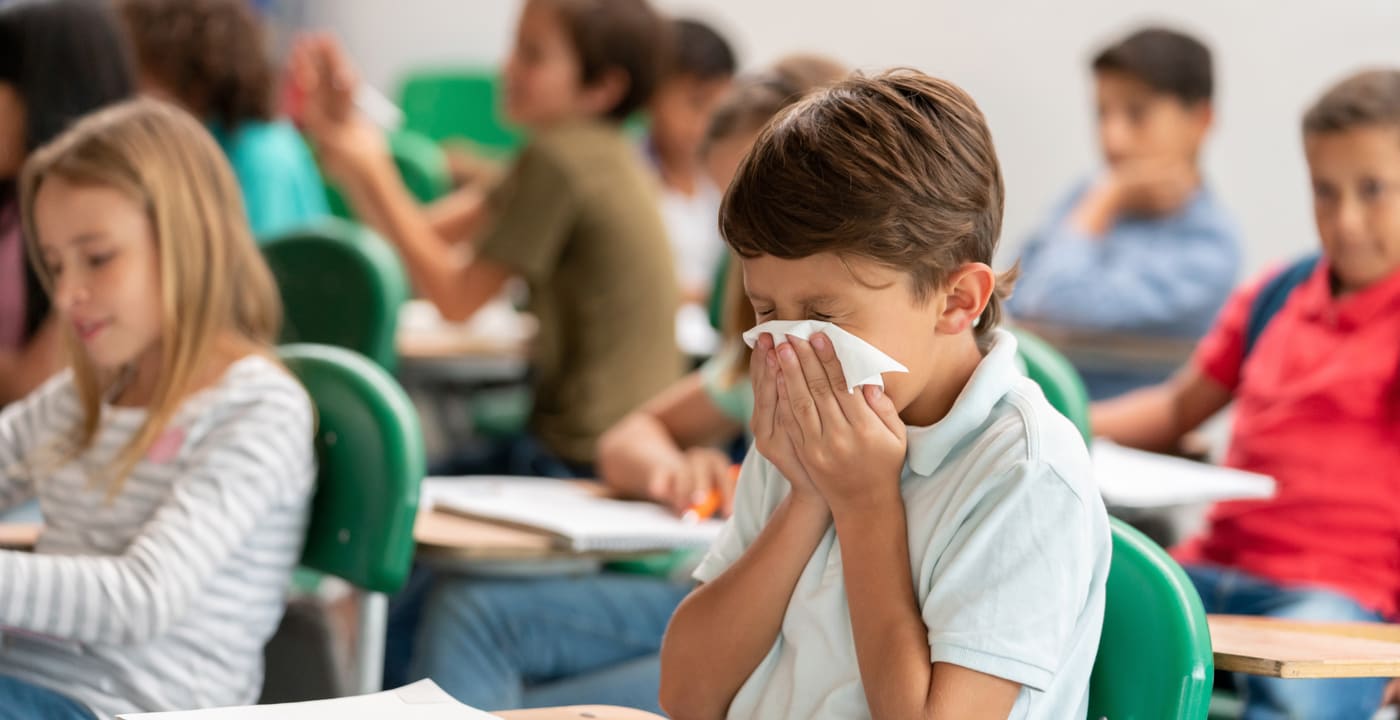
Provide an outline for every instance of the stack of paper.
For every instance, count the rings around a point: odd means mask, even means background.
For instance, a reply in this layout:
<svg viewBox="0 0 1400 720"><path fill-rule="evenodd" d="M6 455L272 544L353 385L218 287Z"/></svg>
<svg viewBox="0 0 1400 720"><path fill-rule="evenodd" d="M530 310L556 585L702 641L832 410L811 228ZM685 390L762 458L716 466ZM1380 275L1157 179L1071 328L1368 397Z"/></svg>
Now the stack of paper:
<svg viewBox="0 0 1400 720"><path fill-rule="evenodd" d="M500 720L496 716L468 707L458 702L430 680L423 680L395 690L361 696L309 702L156 713L126 714L118 716L120 720L378 720L385 718L397 720Z"/></svg>
<svg viewBox="0 0 1400 720"><path fill-rule="evenodd" d="M421 504L467 517L547 533L573 552L645 552L708 547L718 535L723 526L722 521L686 522L654 503L615 500L599 496L580 483L538 478L476 476L461 478L432 478L425 482Z"/></svg>
<svg viewBox="0 0 1400 720"><path fill-rule="evenodd" d="M1227 500L1271 498L1275 491L1275 480L1268 476L1122 447L1104 439L1096 439L1092 447L1092 453L1095 478L1105 503L1111 507L1143 509L1207 504Z"/></svg>

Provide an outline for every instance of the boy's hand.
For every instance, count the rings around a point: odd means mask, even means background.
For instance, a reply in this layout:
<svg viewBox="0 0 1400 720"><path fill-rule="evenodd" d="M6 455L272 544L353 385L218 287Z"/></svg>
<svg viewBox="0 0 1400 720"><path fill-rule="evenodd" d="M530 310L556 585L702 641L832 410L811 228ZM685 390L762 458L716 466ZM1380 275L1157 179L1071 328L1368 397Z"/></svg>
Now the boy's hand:
<svg viewBox="0 0 1400 720"><path fill-rule="evenodd" d="M1197 186L1196 175L1188 161L1175 158L1153 158L1131 159L1113 170L1113 181L1117 186L1121 208L1151 215L1162 215L1174 212L1186 204Z"/></svg>
<svg viewBox="0 0 1400 720"><path fill-rule="evenodd" d="M825 503L799 460L789 432L794 420L785 400L780 403L778 381L781 374L779 361L771 335L763 334L759 339L751 356L750 374L755 396L754 414L750 424L756 448L761 455L770 461L791 485L792 495L798 501L814 501L824 507Z"/></svg>
<svg viewBox="0 0 1400 720"><path fill-rule="evenodd" d="M297 39L288 60L290 110L297 125L316 149L319 163L328 176L342 185L351 184L376 169L391 165L389 150L383 132L360 113L355 106L354 98L359 82L349 58L334 38L325 34L314 34Z"/></svg>
<svg viewBox="0 0 1400 720"><path fill-rule="evenodd" d="M900 501L899 483L907 449L906 430L892 402L879 387L865 386L859 394L848 392L841 364L828 337L818 332L808 341L793 337L776 351L780 361L777 387L780 410L785 407L792 421L782 424L802 466L835 515L845 511L883 507Z"/></svg>

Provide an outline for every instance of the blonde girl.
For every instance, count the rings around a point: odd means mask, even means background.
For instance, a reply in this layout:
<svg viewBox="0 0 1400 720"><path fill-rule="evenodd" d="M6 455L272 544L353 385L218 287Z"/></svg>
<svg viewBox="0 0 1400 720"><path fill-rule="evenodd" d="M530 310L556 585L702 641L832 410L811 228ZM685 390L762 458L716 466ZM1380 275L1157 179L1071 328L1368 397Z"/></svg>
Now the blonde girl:
<svg viewBox="0 0 1400 720"><path fill-rule="evenodd" d="M33 553L0 552L0 718L105 718L125 712L171 710L254 702L262 684L262 647L280 619L288 580L300 551L313 480L312 415L308 397L270 352L282 315L274 283L252 240L235 180L216 144L199 123L171 105L140 99L92 115L30 157L22 173L20 192L25 234L66 339L71 366L0 416L0 509L37 496L47 523Z"/></svg>

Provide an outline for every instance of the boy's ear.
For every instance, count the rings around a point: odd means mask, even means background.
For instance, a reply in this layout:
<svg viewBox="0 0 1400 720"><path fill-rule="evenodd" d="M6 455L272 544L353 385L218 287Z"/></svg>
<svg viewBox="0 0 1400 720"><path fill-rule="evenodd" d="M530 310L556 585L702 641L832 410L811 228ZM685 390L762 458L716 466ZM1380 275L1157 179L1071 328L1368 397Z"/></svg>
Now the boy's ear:
<svg viewBox="0 0 1400 720"><path fill-rule="evenodd" d="M630 76L627 71L621 68L610 68L603 71L595 81L586 85L583 89L583 99L587 110L590 114L598 116L608 115L623 101L630 87Z"/></svg>
<svg viewBox="0 0 1400 720"><path fill-rule="evenodd" d="M1212 102L1208 100L1201 100L1186 107L1187 115L1191 120L1195 130L1196 139L1198 144L1203 142L1214 123L1214 111Z"/></svg>
<svg viewBox="0 0 1400 720"><path fill-rule="evenodd" d="M983 313L995 289L996 274L986 263L966 263L951 275L942 291L943 297L942 309L937 320L936 329L940 334L956 334L971 329L974 323Z"/></svg>

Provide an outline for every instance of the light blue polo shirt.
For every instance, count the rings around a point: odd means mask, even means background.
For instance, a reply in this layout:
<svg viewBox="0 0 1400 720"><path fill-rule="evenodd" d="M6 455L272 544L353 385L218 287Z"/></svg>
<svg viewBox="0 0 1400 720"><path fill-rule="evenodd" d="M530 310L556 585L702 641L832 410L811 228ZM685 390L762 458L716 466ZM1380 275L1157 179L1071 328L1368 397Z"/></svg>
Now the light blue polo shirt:
<svg viewBox="0 0 1400 720"><path fill-rule="evenodd" d="M1057 720L1086 716L1089 678L1099 642L1111 545L1107 515L1092 478L1089 455L1075 427L1049 405L1037 385L1018 372L1014 336L998 329L991 348L945 418L930 427L908 429L909 446L901 486L906 510L912 574L928 636L931 661L955 664L1023 685L1010 718ZM775 645L732 700L730 718L869 718L870 714L859 675L844 583L841 554L834 529L828 529L798 581ZM702 582L713 581L742 555L790 488L768 460L751 451L741 473L734 515L693 576Z"/></svg>

